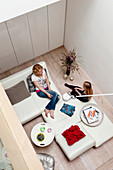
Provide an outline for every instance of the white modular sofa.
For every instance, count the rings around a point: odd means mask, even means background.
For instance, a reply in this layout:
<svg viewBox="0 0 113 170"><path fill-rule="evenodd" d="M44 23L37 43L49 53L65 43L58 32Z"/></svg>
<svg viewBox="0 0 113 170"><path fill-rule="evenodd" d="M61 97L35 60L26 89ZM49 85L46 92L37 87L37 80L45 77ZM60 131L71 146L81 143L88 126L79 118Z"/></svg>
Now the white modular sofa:
<svg viewBox="0 0 113 170"><path fill-rule="evenodd" d="M113 137L113 125L112 123L104 113L104 117L100 125L99 125L95 127L90 127L86 125L81 121L80 114L81 109L87 104L96 104L96 102L92 98L89 102L85 103L82 102L76 99L71 99L70 101L66 102L65 102L61 100L56 106L54 119L53 120L50 116L46 117L44 112L43 111L46 104L49 100L47 99L42 98L38 97L36 93L32 92L30 97L29 97L18 103L14 105L13 106L21 123L23 124L29 121L38 116L42 113L42 115L45 121L49 123L54 127L55 133L55 137L56 141L59 145L69 160L73 160L74 159L81 154L94 146L98 147L108 140ZM13 75L1 80L2 86L3 84L4 89L6 89L18 83L24 79L27 89L28 87L26 79L32 72L32 67L30 67ZM63 132L71 126L72 125L78 125L83 132L84 132L86 136L82 139L71 146L68 145L66 139L62 136L62 132ZM62 107L63 103L65 103L76 106L75 114L71 117L70 117L60 111L61 107ZM56 91L57 91L59 95L60 93L53 82L50 76L45 62L40 62L40 63L43 67L47 69L49 79L51 83L51 88Z"/></svg>
<svg viewBox="0 0 113 170"><path fill-rule="evenodd" d="M33 92L30 97L27 98L18 103L14 104L13 107L16 112L19 119L22 124L24 124L29 121L38 116L42 113L46 104L47 102L48 104L49 99L37 97L39 96L35 93L37 92ZM1 80L2 85L5 90L9 88L22 81L24 81L27 89L28 89L27 78L32 72L32 66L28 68L23 70L8 77ZM60 93L53 82L50 76L45 62L40 62L39 64L43 66L44 69L45 67L51 84L51 88L55 90L59 95Z"/></svg>
<svg viewBox="0 0 113 170"><path fill-rule="evenodd" d="M69 160L72 160L78 156L92 147L98 147L113 137L113 124L106 115L107 114L103 113L103 119L101 123L98 126L92 127L86 125L81 121L80 112L81 114L81 109L86 105L95 104L98 106L94 99L92 97L91 100L89 102L85 103L82 102L77 99L71 99L71 100L67 102L63 102L63 100L61 103L57 104L55 112L55 119L52 119L50 116L46 117L43 111L42 115L43 117L46 122L51 123L53 126L55 130L55 138L57 142L62 149L65 154ZM63 132L70 127L72 126L70 125L78 125L83 132L84 132L86 136L78 142L77 142L71 146L68 145L66 140L62 135ZM61 112L60 109L62 107L63 103L65 103L76 106L76 109L74 115L71 117L68 116Z"/></svg>

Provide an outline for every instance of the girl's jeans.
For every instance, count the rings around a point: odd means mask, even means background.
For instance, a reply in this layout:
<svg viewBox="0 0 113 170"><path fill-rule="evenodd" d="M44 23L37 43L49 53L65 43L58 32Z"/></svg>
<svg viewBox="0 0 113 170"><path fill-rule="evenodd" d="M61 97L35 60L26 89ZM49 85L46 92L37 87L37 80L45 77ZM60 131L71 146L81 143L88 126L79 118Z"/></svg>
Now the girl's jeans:
<svg viewBox="0 0 113 170"><path fill-rule="evenodd" d="M54 97L50 98L44 93L45 92L39 91L37 94L37 95L43 98L49 98L50 100L50 101L45 108L48 110L55 110L56 103L59 101L59 97L57 96L59 96L55 91L49 90L45 90Z"/></svg>

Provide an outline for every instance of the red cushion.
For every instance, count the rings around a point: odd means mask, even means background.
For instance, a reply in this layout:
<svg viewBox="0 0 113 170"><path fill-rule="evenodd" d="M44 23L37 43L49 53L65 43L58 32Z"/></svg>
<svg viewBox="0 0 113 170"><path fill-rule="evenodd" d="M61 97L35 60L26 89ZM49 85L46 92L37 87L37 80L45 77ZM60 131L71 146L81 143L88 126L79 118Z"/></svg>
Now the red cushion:
<svg viewBox="0 0 113 170"><path fill-rule="evenodd" d="M68 145L72 145L73 144L81 139L86 136L80 129L78 125L74 125L73 127L73 124L70 128L65 130L62 134L66 139L68 144Z"/></svg>

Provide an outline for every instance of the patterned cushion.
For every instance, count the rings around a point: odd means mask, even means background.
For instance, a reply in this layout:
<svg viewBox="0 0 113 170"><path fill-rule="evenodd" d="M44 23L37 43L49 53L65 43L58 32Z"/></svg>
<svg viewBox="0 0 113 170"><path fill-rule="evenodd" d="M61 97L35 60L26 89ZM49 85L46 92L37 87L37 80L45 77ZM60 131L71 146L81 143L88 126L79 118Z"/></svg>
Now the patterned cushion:
<svg viewBox="0 0 113 170"><path fill-rule="evenodd" d="M55 161L53 157L47 154L43 153L38 153L37 155L41 162L43 166L44 170L54 170L54 167Z"/></svg>
<svg viewBox="0 0 113 170"><path fill-rule="evenodd" d="M31 77L33 74L32 72L27 78L27 80L28 88L31 93L36 91L36 87L32 81ZM48 78L48 74L46 68L43 69L45 70L47 76ZM49 83L51 84L50 81Z"/></svg>
<svg viewBox="0 0 113 170"><path fill-rule="evenodd" d="M31 77L33 73L31 74L27 77L28 88L31 93L36 91L36 87L32 81Z"/></svg>

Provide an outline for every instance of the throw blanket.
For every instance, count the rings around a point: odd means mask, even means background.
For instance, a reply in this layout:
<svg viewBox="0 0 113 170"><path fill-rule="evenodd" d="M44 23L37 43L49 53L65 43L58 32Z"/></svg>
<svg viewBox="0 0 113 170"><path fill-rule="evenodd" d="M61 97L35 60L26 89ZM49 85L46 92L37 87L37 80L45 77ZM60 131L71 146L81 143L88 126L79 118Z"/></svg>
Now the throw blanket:
<svg viewBox="0 0 113 170"><path fill-rule="evenodd" d="M68 145L73 145L73 144L86 136L80 129L78 125L73 125L75 126L72 125L71 127L63 132L62 135L66 138Z"/></svg>

